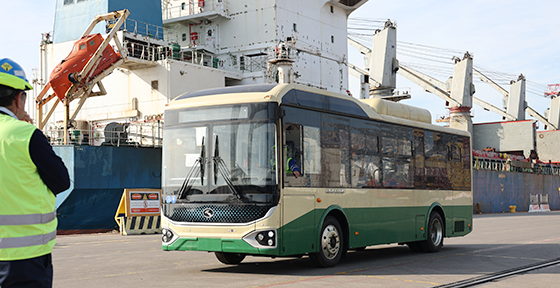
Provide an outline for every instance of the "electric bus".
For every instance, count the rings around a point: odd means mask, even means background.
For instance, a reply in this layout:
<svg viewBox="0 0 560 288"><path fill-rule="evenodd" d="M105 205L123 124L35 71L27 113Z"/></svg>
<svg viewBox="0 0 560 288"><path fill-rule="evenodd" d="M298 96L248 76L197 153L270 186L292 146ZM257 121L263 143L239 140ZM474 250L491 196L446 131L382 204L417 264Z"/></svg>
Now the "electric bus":
<svg viewBox="0 0 560 288"><path fill-rule="evenodd" d="M349 96L297 84L258 84L204 90L183 94L170 101L165 110L162 174L162 248L167 251L174 250L207 251L214 252L218 260L226 264L239 264L246 256L299 257L306 255L319 267L334 267L348 250L363 250L367 246L392 243L405 244L414 252L436 252L442 249L444 238L464 236L472 231L472 173L471 140L468 132L431 124L431 115L427 110L376 98L359 100ZM300 173L294 174L288 163L294 160Z"/></svg>

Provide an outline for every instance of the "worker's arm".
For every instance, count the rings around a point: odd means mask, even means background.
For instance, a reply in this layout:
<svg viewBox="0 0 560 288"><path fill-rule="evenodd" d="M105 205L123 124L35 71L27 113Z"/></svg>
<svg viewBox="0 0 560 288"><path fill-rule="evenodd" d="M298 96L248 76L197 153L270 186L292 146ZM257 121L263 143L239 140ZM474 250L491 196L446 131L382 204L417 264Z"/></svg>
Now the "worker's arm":
<svg viewBox="0 0 560 288"><path fill-rule="evenodd" d="M299 168L296 163L294 159L290 158L287 163L289 168L293 173L296 178L298 178L300 174L300 172Z"/></svg>
<svg viewBox="0 0 560 288"><path fill-rule="evenodd" d="M39 174L41 178L48 188L56 195L66 190L70 187L70 181L68 171L61 158L55 154L49 142L42 132L38 129L36 129L31 138L29 146L29 151L31 159L36 166Z"/></svg>

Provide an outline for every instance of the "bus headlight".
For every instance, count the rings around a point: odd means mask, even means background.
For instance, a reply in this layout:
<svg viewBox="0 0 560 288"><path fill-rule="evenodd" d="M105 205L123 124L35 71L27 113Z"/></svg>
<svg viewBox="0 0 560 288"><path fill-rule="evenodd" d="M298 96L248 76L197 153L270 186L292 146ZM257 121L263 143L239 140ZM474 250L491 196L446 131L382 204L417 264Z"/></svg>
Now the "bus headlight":
<svg viewBox="0 0 560 288"><path fill-rule="evenodd" d="M272 248L276 248L277 244L276 230L262 230L258 231L255 231L243 237L243 240L252 246L256 248L266 248L270 249Z"/></svg>
<svg viewBox="0 0 560 288"><path fill-rule="evenodd" d="M274 231L265 231L263 232L259 232L257 235L256 239L258 243L264 246L275 246L276 241L275 240L275 235Z"/></svg>
<svg viewBox="0 0 560 288"><path fill-rule="evenodd" d="M162 231L162 242L165 243L171 242L171 241L173 238L173 232L169 229L163 228Z"/></svg>

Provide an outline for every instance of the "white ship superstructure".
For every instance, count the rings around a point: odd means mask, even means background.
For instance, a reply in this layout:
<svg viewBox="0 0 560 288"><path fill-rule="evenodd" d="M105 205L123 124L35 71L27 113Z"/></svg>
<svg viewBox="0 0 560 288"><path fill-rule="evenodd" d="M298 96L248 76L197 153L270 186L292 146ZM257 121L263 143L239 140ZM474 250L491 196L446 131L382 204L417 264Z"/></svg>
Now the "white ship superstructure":
<svg viewBox="0 0 560 288"><path fill-rule="evenodd" d="M128 60L102 81L108 95L88 98L75 119L80 122L101 123L155 119L161 114L166 103L180 94L203 89L236 85L265 83L278 81L277 70L268 62L283 42L293 59L294 82L345 94L348 89L347 48L347 21L349 14L367 1L285 0L240 1L224 0L165 0L157 4L149 0L134 1L58 0L55 21L54 41L45 38L42 47L41 77L45 83L51 70L68 55L74 43L88 24L75 20L119 9L129 9L131 13L118 35L125 51L117 51L126 55ZM65 113L58 107L49 121L51 127L63 119ZM92 33L106 34L111 23L104 25L99 24ZM72 101L70 109L75 109L76 104Z"/></svg>

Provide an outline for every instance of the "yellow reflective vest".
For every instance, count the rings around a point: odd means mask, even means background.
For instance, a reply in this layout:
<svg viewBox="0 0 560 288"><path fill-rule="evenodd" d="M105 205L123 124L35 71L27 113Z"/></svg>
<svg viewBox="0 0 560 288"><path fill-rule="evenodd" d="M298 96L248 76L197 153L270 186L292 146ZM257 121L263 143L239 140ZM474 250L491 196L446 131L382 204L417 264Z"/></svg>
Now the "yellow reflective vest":
<svg viewBox="0 0 560 288"><path fill-rule="evenodd" d="M36 128L31 124L17 120L5 114L0 114L0 261L6 261L28 259L51 253L55 243L57 222L55 208L56 199L54 195L43 182L38 173L37 168L32 161L29 151L29 145L31 137Z"/></svg>

